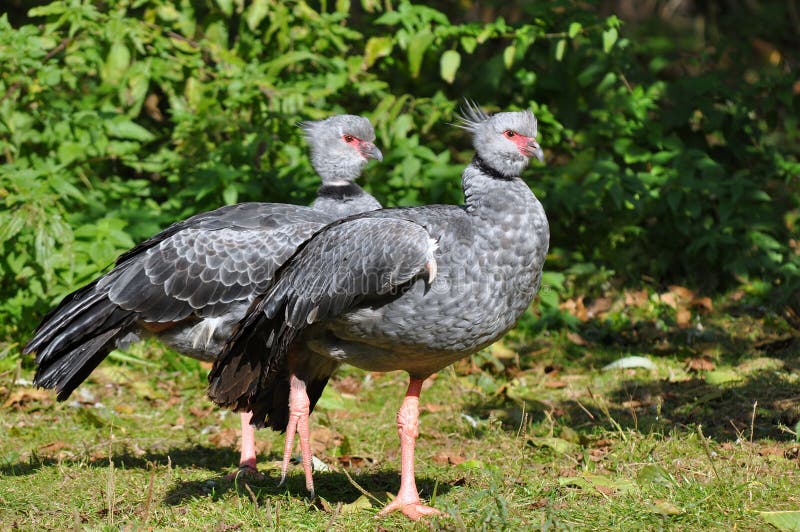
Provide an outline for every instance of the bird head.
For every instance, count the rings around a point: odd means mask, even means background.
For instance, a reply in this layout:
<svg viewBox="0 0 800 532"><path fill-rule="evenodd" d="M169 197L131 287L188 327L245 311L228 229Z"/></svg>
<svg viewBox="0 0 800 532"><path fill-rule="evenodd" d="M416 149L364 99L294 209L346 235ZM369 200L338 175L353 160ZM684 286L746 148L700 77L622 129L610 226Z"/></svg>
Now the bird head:
<svg viewBox="0 0 800 532"><path fill-rule="evenodd" d="M382 160L382 152L374 145L375 137L374 128L367 118L354 115L336 115L323 120L298 123L303 130L311 149L311 164L326 184L335 184L343 182L351 182L358 178L369 159Z"/></svg>
<svg viewBox="0 0 800 532"><path fill-rule="evenodd" d="M502 112L489 115L472 102L466 100L460 116L459 127L473 133L473 144L479 157L487 164L502 175L510 177L519 175L533 156L543 162L543 152L536 139L538 135L538 123L533 113L528 110L516 112Z"/></svg>

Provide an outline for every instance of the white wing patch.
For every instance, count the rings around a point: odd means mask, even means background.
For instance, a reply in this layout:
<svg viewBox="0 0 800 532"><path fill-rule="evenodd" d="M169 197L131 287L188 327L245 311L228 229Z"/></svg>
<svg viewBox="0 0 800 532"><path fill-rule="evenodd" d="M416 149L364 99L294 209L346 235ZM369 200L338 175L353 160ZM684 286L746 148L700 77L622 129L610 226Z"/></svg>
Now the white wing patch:
<svg viewBox="0 0 800 532"><path fill-rule="evenodd" d="M428 237L428 249L426 253L426 262L425 267L428 272L428 285L433 283L437 275L438 267L435 257L435 253L438 249L438 241Z"/></svg>
<svg viewBox="0 0 800 532"><path fill-rule="evenodd" d="M202 348L209 349L216 328L223 322L223 317L216 317L212 318L205 318L192 328L191 332L191 336L194 340L192 345L194 349Z"/></svg>

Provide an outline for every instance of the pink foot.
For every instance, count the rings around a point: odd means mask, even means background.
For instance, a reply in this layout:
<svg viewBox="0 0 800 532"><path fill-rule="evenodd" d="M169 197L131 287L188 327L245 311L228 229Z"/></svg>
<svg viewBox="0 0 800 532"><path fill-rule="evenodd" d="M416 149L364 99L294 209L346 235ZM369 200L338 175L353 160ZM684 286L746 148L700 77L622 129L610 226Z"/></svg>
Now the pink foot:
<svg viewBox="0 0 800 532"><path fill-rule="evenodd" d="M243 476L246 478L254 480L262 480L267 477L258 471L255 447L255 429L250 423L252 417L252 413L249 412L240 414L241 432L241 446L239 467L237 471L231 473L225 476L226 480L233 480Z"/></svg>
<svg viewBox="0 0 800 532"><path fill-rule="evenodd" d="M423 379L411 379L406 395L397 416L397 425L401 443L401 483L398 495L384 509L379 512L378 516L383 516L394 511L400 511L408 517L414 520L418 520L426 516L441 514L439 510L422 504L415 484L414 463L414 454L415 442L419 432L419 396Z"/></svg>
<svg viewBox="0 0 800 532"><path fill-rule="evenodd" d="M279 485L284 485L292 453L295 433L299 434L303 468L305 474L306 486L312 500L315 496L312 472L312 457L310 441L309 417L310 401L307 394L305 382L292 375L290 381L289 412L289 420L287 425L283 459L281 473L281 481Z"/></svg>
<svg viewBox="0 0 800 532"><path fill-rule="evenodd" d="M422 504L419 496L406 499L399 495L378 513L378 516L384 516L395 511L400 511L412 520L418 520L424 517L434 515L440 515L442 512L435 508Z"/></svg>
<svg viewBox="0 0 800 532"><path fill-rule="evenodd" d="M258 471L256 467L247 465L240 465L237 470L227 474L224 478L228 481L234 481L238 479L249 480L258 480L258 481L266 479L266 475Z"/></svg>

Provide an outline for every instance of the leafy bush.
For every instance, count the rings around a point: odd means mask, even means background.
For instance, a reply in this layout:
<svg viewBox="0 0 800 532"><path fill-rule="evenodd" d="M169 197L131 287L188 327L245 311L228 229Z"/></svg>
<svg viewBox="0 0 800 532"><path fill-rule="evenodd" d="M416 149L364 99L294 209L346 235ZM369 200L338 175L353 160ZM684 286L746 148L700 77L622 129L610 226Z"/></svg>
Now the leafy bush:
<svg viewBox="0 0 800 532"><path fill-rule="evenodd" d="M376 126L386 161L369 169L365 186L387 205L461 201L458 176L472 152L464 134L448 126L462 97L469 96L492 110L531 107L537 114L549 164L526 174L550 214L554 251L549 267L563 270L580 262L615 271L619 281L636 283L644 276L660 281L683 280L713 290L747 278L796 280L798 254L787 242L795 235L798 212L798 91L791 70L792 41L764 57L746 43L792 33L783 2L771 2L757 15L774 26L738 25L733 13L720 20L715 44L697 47L662 27L626 26L617 18L571 2L521 2L491 9L482 21L466 17L445 2L426 6L370 0L323 3L216 0L172 2L157 0L95 4L71 0L54 2L0 18L0 139L3 145L0 196L6 207L0 214L0 326L9 338L21 340L54 301L109 266L116 254L173 221L227 203L252 200L308 203L317 185L296 122L342 112L367 114Z"/></svg>

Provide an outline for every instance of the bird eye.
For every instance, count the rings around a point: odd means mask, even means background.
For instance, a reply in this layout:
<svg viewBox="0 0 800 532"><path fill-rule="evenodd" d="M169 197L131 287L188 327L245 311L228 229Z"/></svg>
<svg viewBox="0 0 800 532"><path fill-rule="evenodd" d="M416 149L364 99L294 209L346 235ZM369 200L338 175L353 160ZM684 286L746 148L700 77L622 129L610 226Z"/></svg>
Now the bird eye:
<svg viewBox="0 0 800 532"><path fill-rule="evenodd" d="M345 134L344 136L343 134L343 140L347 143L351 143L355 140L354 136Z"/></svg>
<svg viewBox="0 0 800 532"><path fill-rule="evenodd" d="M518 134L513 131L509 130L504 131L504 133L505 137L510 139L516 136Z"/></svg>

